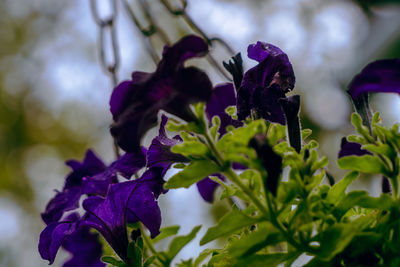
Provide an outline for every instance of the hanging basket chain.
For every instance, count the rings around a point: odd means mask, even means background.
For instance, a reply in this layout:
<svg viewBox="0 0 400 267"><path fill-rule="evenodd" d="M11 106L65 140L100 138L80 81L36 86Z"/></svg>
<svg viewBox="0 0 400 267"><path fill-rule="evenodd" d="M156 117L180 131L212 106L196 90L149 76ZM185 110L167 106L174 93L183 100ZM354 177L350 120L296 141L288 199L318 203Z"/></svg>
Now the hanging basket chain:
<svg viewBox="0 0 400 267"><path fill-rule="evenodd" d="M99 31L99 43L98 41L99 50L100 64L104 72L110 77L113 88L118 84L118 72L120 64L119 45L117 36L115 23L118 11L117 4L115 0L110 0L111 14L106 17L101 17L98 9L97 0L90 0L90 7L93 18L98 27ZM111 42L108 45L107 42Z"/></svg>

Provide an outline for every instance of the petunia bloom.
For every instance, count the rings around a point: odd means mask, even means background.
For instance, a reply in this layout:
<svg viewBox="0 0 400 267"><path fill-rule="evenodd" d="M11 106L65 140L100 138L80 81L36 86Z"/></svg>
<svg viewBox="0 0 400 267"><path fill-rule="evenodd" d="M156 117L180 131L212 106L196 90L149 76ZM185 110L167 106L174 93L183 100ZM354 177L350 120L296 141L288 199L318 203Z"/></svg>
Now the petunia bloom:
<svg viewBox="0 0 400 267"><path fill-rule="evenodd" d="M248 46L248 57L259 62L256 66L252 68L245 73L240 87L238 91L237 102L238 119L243 120L253 112L258 116L263 118L269 121L278 123L285 124L285 119L284 114L278 99L286 97L286 93L290 91L294 88L295 78L292 66L286 54L276 46L267 43L259 42Z"/></svg>
<svg viewBox="0 0 400 267"><path fill-rule="evenodd" d="M164 47L163 56L157 67L156 71L152 73L138 72L133 72L131 81L125 81L119 84L113 91L110 101L110 108L114 121L110 129L111 133L116 139L120 147L126 151L131 152L138 150L142 136L152 127L156 125L158 111L162 109L187 121L190 121L194 119L193 115L189 108L189 104L202 101L208 101L211 95L212 89L212 85L207 75L202 71L195 67L184 67L184 62L189 58L204 56L208 51L208 46L206 42L198 36L190 35L183 38L173 45Z"/></svg>
<svg viewBox="0 0 400 267"><path fill-rule="evenodd" d="M396 93L400 94L400 59L386 59L384 60L378 60L371 63L366 66L359 74L355 76L351 83L350 83L348 92L353 100L364 94L372 92L387 93Z"/></svg>
<svg viewBox="0 0 400 267"><path fill-rule="evenodd" d="M278 99L280 103L284 112L287 124L290 145L299 153L301 149L301 134L300 123L298 114L300 109L300 95L295 95L287 98Z"/></svg>
<svg viewBox="0 0 400 267"><path fill-rule="evenodd" d="M232 84L230 83L225 83L216 86L213 90L212 95L210 99L206 105L206 114L209 121L211 121L214 116L218 116L221 122L220 127L218 131L221 136L226 133L226 128L228 125L232 125L235 127L240 127L243 123L237 120L233 120L225 111L226 107L233 106L236 104L236 94Z"/></svg>
<svg viewBox="0 0 400 267"><path fill-rule="evenodd" d="M88 150L82 163L78 161L74 160L67 161L66 164L71 167L72 171L66 178L66 182L62 191L57 193L54 198L50 200L46 207L46 211L41 214L43 221L47 224L59 220L66 211L72 210L78 208L79 200L82 194L81 185L82 187L82 179L87 176L92 176L105 171L106 167L104 163L96 156L92 150Z"/></svg>
<svg viewBox="0 0 400 267"><path fill-rule="evenodd" d="M363 121L363 124L369 128L370 132L372 131L371 124L372 113L369 106L369 93L375 92L384 93L396 93L400 94L400 59L387 59L383 60L378 60L369 64L357 75L353 79L349 86L348 92L351 97L356 110L360 115Z"/></svg>

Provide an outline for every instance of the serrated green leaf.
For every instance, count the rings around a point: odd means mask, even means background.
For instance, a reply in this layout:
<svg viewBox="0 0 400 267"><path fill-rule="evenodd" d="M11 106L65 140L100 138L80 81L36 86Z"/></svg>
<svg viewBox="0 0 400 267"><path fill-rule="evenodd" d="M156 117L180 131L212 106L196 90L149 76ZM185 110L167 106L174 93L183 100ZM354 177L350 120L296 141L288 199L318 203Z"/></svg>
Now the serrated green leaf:
<svg viewBox="0 0 400 267"><path fill-rule="evenodd" d="M326 199L329 203L336 203L342 199L345 195L345 192L347 188L359 175L360 174L356 171L351 171L353 172L348 173L345 177L333 186L328 192Z"/></svg>
<svg viewBox="0 0 400 267"><path fill-rule="evenodd" d="M359 114L355 113L354 112L351 116L351 121L355 128L357 132L367 140L372 141L372 139L370 135L369 136L369 131L367 127L362 124L362 119Z"/></svg>
<svg viewBox="0 0 400 267"><path fill-rule="evenodd" d="M165 183L164 188L168 189L172 189L184 187L187 188L211 174L220 172L220 169L217 165L210 161L206 160L199 160L192 162L181 171L173 176Z"/></svg>
<svg viewBox="0 0 400 267"><path fill-rule="evenodd" d="M321 244L318 248L318 258L323 259L321 260L327 261L331 260L334 256L343 251L349 244L357 233L358 232L356 228L349 224L343 224L339 223L341 224L336 224L328 228L324 231L316 236L315 239Z"/></svg>
<svg viewBox="0 0 400 267"><path fill-rule="evenodd" d="M201 227L201 225L194 227L190 233L188 235L180 236L175 237L171 242L169 246L168 251L166 254L169 260L172 261L173 258L178 254L180 250L196 237L196 235L200 229Z"/></svg>
<svg viewBox="0 0 400 267"><path fill-rule="evenodd" d="M111 264L111 265L119 267L126 267L126 264L122 261L111 256L104 256L101 258L101 262L102 261L105 263Z"/></svg>
<svg viewBox="0 0 400 267"><path fill-rule="evenodd" d="M340 168L345 169L353 170L365 173L382 174L389 176L387 171L385 167L379 159L373 156L369 155L366 155L362 156L349 156L343 157L339 159L337 161Z"/></svg>
<svg viewBox="0 0 400 267"><path fill-rule="evenodd" d="M169 226L160 229L160 234L151 241L154 243L156 243L166 238L177 234L180 228L180 226Z"/></svg>
<svg viewBox="0 0 400 267"><path fill-rule="evenodd" d="M203 245L220 237L226 236L239 230L244 227L249 226L255 224L261 220L260 218L256 218L250 217L246 215L242 212L237 210L233 210L225 215L216 226L209 228L205 235L200 241L200 245Z"/></svg>
<svg viewBox="0 0 400 267"><path fill-rule="evenodd" d="M258 230L253 232L248 235L241 238L236 241L229 246L228 250L233 257L239 258L243 257L247 257L255 253L265 247L271 245L275 245L285 240L284 236L276 229L269 223L262 226Z"/></svg>

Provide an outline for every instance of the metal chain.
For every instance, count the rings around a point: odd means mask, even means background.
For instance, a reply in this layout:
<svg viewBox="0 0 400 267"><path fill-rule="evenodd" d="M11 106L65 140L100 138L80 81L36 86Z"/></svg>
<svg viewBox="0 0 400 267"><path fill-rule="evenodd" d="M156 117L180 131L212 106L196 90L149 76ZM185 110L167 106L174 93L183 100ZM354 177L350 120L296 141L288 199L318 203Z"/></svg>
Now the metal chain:
<svg viewBox="0 0 400 267"><path fill-rule="evenodd" d="M165 44L170 44L170 41L166 33L158 26L150 12L150 9L146 0L137 0L139 3L141 11L143 14L146 21L145 23L147 27L142 24L135 14L133 9L126 0L121 0L123 5L129 16L135 25L143 35L146 49L148 51L154 62L156 65L160 59L157 53L157 51L152 42L152 37L158 36Z"/></svg>
<svg viewBox="0 0 400 267"><path fill-rule="evenodd" d="M235 54L234 50L230 46L230 45L220 38L216 37L209 37L193 20L186 11L187 5L187 0L180 0L182 6L174 9L168 0L159 0L165 7L173 16L177 16L182 17L187 24L193 31L201 36L207 41L211 48L215 48L217 44L221 45L229 54L231 57ZM214 56L213 57L212 52L207 56L207 59L212 66L221 74L228 80L232 80L226 70L223 68L222 63L220 65Z"/></svg>
<svg viewBox="0 0 400 267"><path fill-rule="evenodd" d="M90 0L90 7L93 18L99 29L98 46L100 62L101 67L106 74L110 77L112 86L114 89L118 83L118 72L120 65L120 61L119 48L117 36L116 31L116 27L115 23L118 11L117 4L115 0L110 0L111 14L106 17L101 17L98 9L97 0ZM118 145L116 139L114 139L114 149L115 157L119 158L120 154ZM107 38L109 43L107 47Z"/></svg>
<svg viewBox="0 0 400 267"><path fill-rule="evenodd" d="M113 88L118 84L118 72L120 64L120 60L118 40L117 38L115 22L116 20L118 10L116 0L110 0L111 14L106 17L101 17L98 9L97 0L90 0L90 7L93 18L98 27L99 31L99 50L100 64L104 72L110 77ZM109 43L107 45L107 39Z"/></svg>

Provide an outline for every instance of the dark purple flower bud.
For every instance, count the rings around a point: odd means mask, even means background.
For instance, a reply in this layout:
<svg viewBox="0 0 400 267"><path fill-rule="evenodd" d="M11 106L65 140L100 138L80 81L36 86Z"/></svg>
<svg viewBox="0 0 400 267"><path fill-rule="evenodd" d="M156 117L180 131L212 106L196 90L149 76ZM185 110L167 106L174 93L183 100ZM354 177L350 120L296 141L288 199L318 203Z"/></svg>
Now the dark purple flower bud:
<svg viewBox="0 0 400 267"><path fill-rule="evenodd" d="M389 178L388 178L384 176L382 178L382 193L391 194L392 194L392 188L390 183Z"/></svg>
<svg viewBox="0 0 400 267"><path fill-rule="evenodd" d="M341 141L341 148L339 152L338 157L339 158L347 156L357 155L356 156L370 155L372 154L368 151L361 148L361 144L356 143L347 141L346 137L343 137Z"/></svg>
<svg viewBox="0 0 400 267"><path fill-rule="evenodd" d="M200 194L202 198L206 201L210 203L212 203L214 198L214 193L217 188L219 185L219 184L207 177L207 178L204 179L197 183L197 187ZM225 177L223 175L219 174L214 174L211 176L217 176L220 180L224 181L225 179Z"/></svg>
<svg viewBox="0 0 400 267"><path fill-rule="evenodd" d="M194 67L189 67L185 68L183 64L186 60L195 57L204 56L208 51L208 45L204 40L196 36L191 35L183 38L172 46L165 46L163 53L163 57L154 73L133 72L132 76L132 80L120 83L113 91L110 101L110 109L113 116L114 122L111 128L111 133L116 139L121 148L129 152L133 152L138 150L142 136L152 127L156 125L157 121L157 114L160 109L164 110L185 120L189 121L194 119L192 114L189 108L189 104L201 101L208 101L211 95L212 85L207 75L202 71Z"/></svg>
<svg viewBox="0 0 400 267"><path fill-rule="evenodd" d="M357 75L353 79L349 86L348 92L351 97L356 110L362 118L364 124L369 128L370 132L372 131L370 123L372 117L372 113L369 106L369 100L368 93L372 92L387 93L396 93L400 94L400 59L386 59L384 60L378 60L369 64Z"/></svg>
<svg viewBox="0 0 400 267"><path fill-rule="evenodd" d="M295 78L292 66L286 54L277 47L266 43L258 42L248 47L248 57L260 63L245 73L240 87L238 91L237 105L238 113L238 118L242 120L249 116L253 109L257 115L269 121L285 124L284 114L280 105L277 99L285 98L285 94L294 88Z"/></svg>
<svg viewBox="0 0 400 267"><path fill-rule="evenodd" d="M93 151L88 150L82 163L74 160L67 161L66 164L72 168L72 172L66 177L66 181L62 192L58 192L55 197L50 200L46 207L46 211L41 214L43 221L47 224L57 221L61 218L64 212L72 210L78 208L80 198L82 194L81 188L83 179L86 176L91 176L102 172L106 170L106 167L102 161L95 155Z"/></svg>
<svg viewBox="0 0 400 267"><path fill-rule="evenodd" d="M264 181L265 190L271 192L272 196L276 196L281 173L282 173L282 157L275 153L272 148L269 144L267 138L265 134L257 134L250 140L249 145L250 147L254 148L257 154L259 160L261 164L267 172L267 177L263 179Z"/></svg>
<svg viewBox="0 0 400 267"><path fill-rule="evenodd" d="M223 61L223 65L228 72L232 75L234 83L236 89L237 91L240 87L243 77L243 61L241 55L241 53L238 53L229 60L228 63L224 62Z"/></svg>
<svg viewBox="0 0 400 267"><path fill-rule="evenodd" d="M279 99L279 103L280 103L283 109L286 119L289 138L290 145L299 153L301 149L301 132L299 118L298 114L300 109L300 95L296 95L286 98Z"/></svg>
<svg viewBox="0 0 400 267"><path fill-rule="evenodd" d="M209 121L211 121L213 116L218 116L221 122L219 132L221 136L226 133L226 127L229 125L233 125L234 127L238 127L242 126L242 122L237 120L233 120L227 113L226 115L225 109L230 106L234 106L236 103L236 94L234 89L231 83L227 83L218 85L213 89L211 99L207 102L206 109L206 113Z"/></svg>

